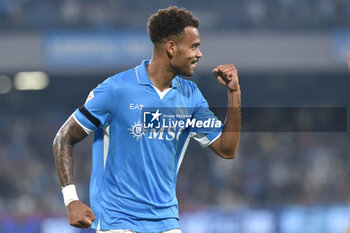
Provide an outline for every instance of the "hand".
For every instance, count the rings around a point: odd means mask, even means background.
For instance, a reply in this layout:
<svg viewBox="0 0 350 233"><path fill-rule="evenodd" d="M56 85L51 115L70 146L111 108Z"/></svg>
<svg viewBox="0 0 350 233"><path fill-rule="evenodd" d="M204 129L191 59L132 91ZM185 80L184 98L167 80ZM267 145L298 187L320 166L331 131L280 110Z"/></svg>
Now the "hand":
<svg viewBox="0 0 350 233"><path fill-rule="evenodd" d="M219 65L215 68L212 71L218 82L227 87L229 91L233 92L237 92L240 91L240 88L238 80L238 74L236 68L231 64L227 64L225 65Z"/></svg>
<svg viewBox="0 0 350 233"><path fill-rule="evenodd" d="M68 216L70 225L75 227L82 228L87 228L91 226L93 222L96 218L91 209L80 201L76 200L77 201L72 201L67 207Z"/></svg>

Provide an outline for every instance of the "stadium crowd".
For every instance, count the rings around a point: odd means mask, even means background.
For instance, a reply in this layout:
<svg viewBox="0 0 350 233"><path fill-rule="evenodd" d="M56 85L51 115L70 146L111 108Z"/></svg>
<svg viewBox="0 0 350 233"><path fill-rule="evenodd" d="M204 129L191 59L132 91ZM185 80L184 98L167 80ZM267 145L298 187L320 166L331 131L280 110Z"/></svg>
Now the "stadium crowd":
<svg viewBox="0 0 350 233"><path fill-rule="evenodd" d="M176 1L164 0L145 1L129 0L103 0L99 1L83 0L65 0L61 1L55 0L1 0L0 5L0 28L7 29L26 29L30 28L41 29L49 29L53 27L65 28L74 27L112 27L143 28L148 17L155 9L162 8L175 4L192 10L201 20L201 28L224 29L228 28L243 29L270 29L285 30L294 29L298 30L329 29L335 26L346 26L346 22L350 22L350 2L346 0L300 0L296 1L288 0L268 0L264 1L256 0L241 1L237 0L225 0L221 1L207 0Z"/></svg>
<svg viewBox="0 0 350 233"><path fill-rule="evenodd" d="M202 149L194 140L187 152L180 171L177 190L181 209L204 205L225 205L276 206L294 204L309 205L346 203L350 201L349 171L350 161L349 153L350 149L349 134L345 132L341 133L265 133L243 132L238 157L230 161L221 159L208 149ZM17 91L12 91L8 94L0 97L0 213L9 213L24 214L29 213L64 214L65 210L55 169L51 145L55 134L62 123L83 101L88 91L99 80L91 80L79 91L74 87L81 82L72 80L72 85L66 87L63 94L60 84L53 82L46 91L24 93ZM76 183L80 198L88 203L88 192L91 163L91 149L92 135L86 140L76 146L74 158ZM242 86L250 90L249 95L243 95L244 104L253 104L255 99L259 99L259 93L254 91L254 81L249 85L243 81ZM220 94L215 94L215 90L221 92L219 88L207 87L203 92L212 106L218 105ZM325 93L325 100L334 93ZM277 90L270 90L271 98ZM212 93L204 91L211 89ZM61 84L67 83L62 79ZM284 102L283 96L279 101Z"/></svg>

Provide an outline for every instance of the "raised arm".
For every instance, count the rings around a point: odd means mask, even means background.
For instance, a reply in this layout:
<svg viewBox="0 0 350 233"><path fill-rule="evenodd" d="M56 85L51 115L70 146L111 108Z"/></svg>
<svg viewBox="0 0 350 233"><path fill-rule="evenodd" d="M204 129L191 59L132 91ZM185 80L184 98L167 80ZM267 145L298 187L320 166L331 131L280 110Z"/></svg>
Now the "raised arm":
<svg viewBox="0 0 350 233"><path fill-rule="evenodd" d="M53 145L53 149L57 173L62 189L68 214L69 220L70 225L81 228L85 228L90 227L95 218L94 214L90 208L79 201L75 190L73 172L73 160L72 151L74 144L84 139L88 135L83 129L75 120L72 115L64 124L58 132L54 140Z"/></svg>
<svg viewBox="0 0 350 233"><path fill-rule="evenodd" d="M228 95L228 102L226 119L224 125L221 136L210 145L210 148L216 153L223 158L228 159L233 159L236 155L238 148L240 139L241 123L241 92L238 80L238 76L236 68L231 64L226 65L221 65L216 67L213 72L219 83L227 87Z"/></svg>

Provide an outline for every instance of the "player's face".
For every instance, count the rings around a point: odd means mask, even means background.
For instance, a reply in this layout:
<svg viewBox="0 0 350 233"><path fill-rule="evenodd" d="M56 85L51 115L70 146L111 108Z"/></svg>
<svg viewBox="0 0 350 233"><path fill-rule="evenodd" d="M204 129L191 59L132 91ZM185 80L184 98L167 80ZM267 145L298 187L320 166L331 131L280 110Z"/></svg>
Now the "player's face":
<svg viewBox="0 0 350 233"><path fill-rule="evenodd" d="M187 76L191 76L193 74L199 59L203 56L199 49L200 41L200 37L198 29L194 27L189 27L184 28L184 31L179 39L176 43L176 52L171 60L171 64L173 68L176 72L176 74Z"/></svg>

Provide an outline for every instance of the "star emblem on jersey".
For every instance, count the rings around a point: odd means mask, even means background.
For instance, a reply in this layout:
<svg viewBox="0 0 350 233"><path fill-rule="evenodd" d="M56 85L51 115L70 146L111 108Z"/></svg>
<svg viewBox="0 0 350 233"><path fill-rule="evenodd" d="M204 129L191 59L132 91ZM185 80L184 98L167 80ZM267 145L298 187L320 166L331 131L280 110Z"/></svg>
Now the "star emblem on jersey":
<svg viewBox="0 0 350 233"><path fill-rule="evenodd" d="M135 123L131 126L132 127L127 129L129 130L131 135L133 135L134 139L135 137L137 142L144 134L144 132L142 124L141 124L139 120L137 123Z"/></svg>
<svg viewBox="0 0 350 233"><path fill-rule="evenodd" d="M155 120L159 121L159 116L163 115L161 114L163 113L159 113L159 109L156 109L158 110L154 113L151 113L153 117L151 121L152 122Z"/></svg>
<svg viewBox="0 0 350 233"><path fill-rule="evenodd" d="M161 127L160 120L160 115L161 117L162 113L161 114L158 108L155 112L153 111L147 111L143 112L143 125L144 129L156 128L160 128Z"/></svg>

